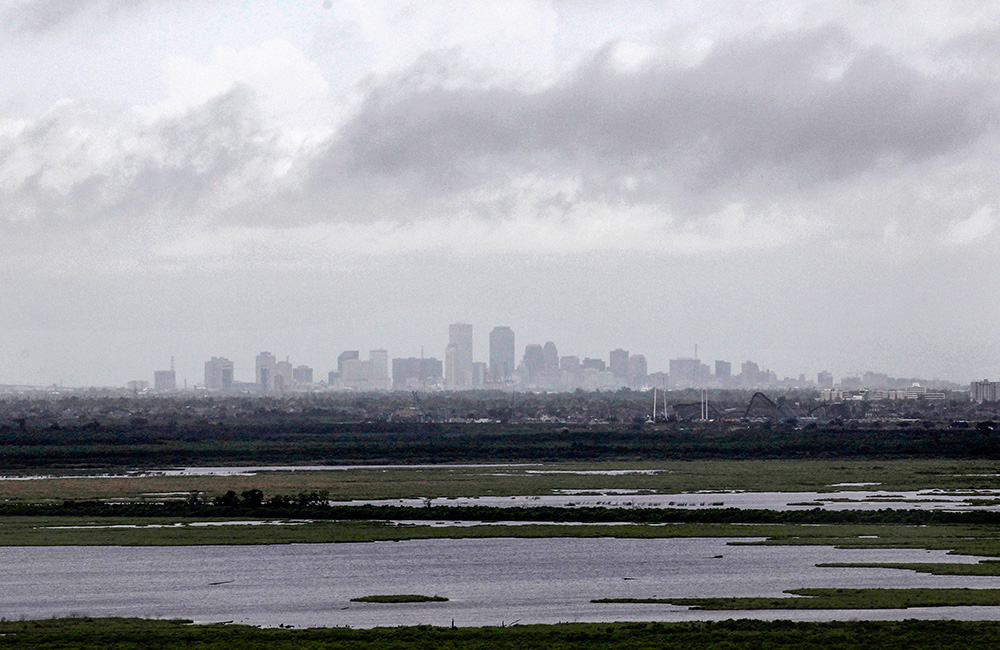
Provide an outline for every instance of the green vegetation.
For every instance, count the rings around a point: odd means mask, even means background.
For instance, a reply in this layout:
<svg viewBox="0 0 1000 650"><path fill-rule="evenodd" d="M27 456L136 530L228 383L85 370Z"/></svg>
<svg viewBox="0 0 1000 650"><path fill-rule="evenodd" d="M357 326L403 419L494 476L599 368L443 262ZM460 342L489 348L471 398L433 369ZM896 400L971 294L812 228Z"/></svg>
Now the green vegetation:
<svg viewBox="0 0 1000 650"><path fill-rule="evenodd" d="M239 404L244 411L238 418L211 408L203 418L184 414L188 406L195 410L208 404L194 400L155 422L141 416L124 421L37 424L0 422L0 465L7 468L156 467L196 464L395 463L403 459L410 463L533 462L733 459L737 460L823 458L865 459L902 458L1000 459L1000 437L993 434L994 426L954 428L941 421L903 429L888 424L836 423L801 427L793 422L734 422L642 424L649 406L647 394L636 396L634 415L602 422L590 418L577 423L507 423L500 412L510 404L510 395L501 396L505 406L494 408L498 422L490 424L389 422L391 396L373 396L387 403L366 421L350 421L349 409L330 410L304 405L295 413L282 403ZM549 399L588 400L597 405L608 398L598 393ZM534 396L518 395L518 400L531 400ZM599 411L608 412L607 401Z"/></svg>
<svg viewBox="0 0 1000 650"><path fill-rule="evenodd" d="M622 598L594 599L594 603L658 603L685 606L698 610L774 610L861 609L902 609L914 607L977 606L1000 606L1000 589L857 589L811 588L786 590L785 593L802 598L731 597L717 598Z"/></svg>
<svg viewBox="0 0 1000 650"><path fill-rule="evenodd" d="M879 489L897 491L927 489L961 490L971 498L988 496L974 491L1000 488L1000 474L997 461L911 460L787 460L707 460L537 464L529 466L356 468L331 471L262 471L250 476L97 476L0 482L0 502L30 503L48 501L103 499L147 501L182 500L193 492L211 498L227 493L258 489L270 495L326 492L334 500L536 495L554 494L566 489L597 493L603 490L636 490L645 493L671 494L702 491L691 499L726 502L726 494L710 494L729 490L826 492ZM878 483L874 486L835 486L842 483ZM0 442L0 461L6 447Z"/></svg>
<svg viewBox="0 0 1000 650"><path fill-rule="evenodd" d="M984 560L976 563L823 563L816 565L820 567L843 568L879 568L908 570L935 575L996 576L1000 576L1000 560Z"/></svg>
<svg viewBox="0 0 1000 650"><path fill-rule="evenodd" d="M449 598L438 596L430 596L414 594L390 594L386 595L374 595L352 598L351 602L380 603L386 603L390 604L403 603L442 602L447 602Z"/></svg>
<svg viewBox="0 0 1000 650"><path fill-rule="evenodd" d="M405 627L358 630L340 628L296 629L265 629L236 625L191 625L184 621L162 620L78 618L37 621L0 622L0 648L135 650L153 647L166 650L196 648L209 649L239 647L245 650L307 648L322 650L413 650L431 648L446 650L503 650L507 649L596 650L611 647L621 650L686 650L694 648L748 648L792 650L857 650L875 648L882 650L952 650L995 647L1000 643L1000 622L928 621L797 623L786 621L769 622L746 620L714 622L666 623L565 624L475 628Z"/></svg>

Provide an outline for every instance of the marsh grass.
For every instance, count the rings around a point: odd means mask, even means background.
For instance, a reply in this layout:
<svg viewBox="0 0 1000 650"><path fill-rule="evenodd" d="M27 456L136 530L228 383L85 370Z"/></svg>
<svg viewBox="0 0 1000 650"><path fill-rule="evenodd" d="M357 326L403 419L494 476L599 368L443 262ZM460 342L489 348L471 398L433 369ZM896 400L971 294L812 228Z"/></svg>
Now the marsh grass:
<svg viewBox="0 0 1000 650"><path fill-rule="evenodd" d="M910 650L914 648L944 650L997 647L1000 642L1000 623L991 621L900 621L804 623L742 620L714 622L527 625L455 629L425 626L357 630L341 628L297 629L263 629L239 625L192 625L186 621L166 620L74 618L37 621L0 622L0 647L46 649L110 649L155 648L167 650L197 648L286 649L307 647L322 650L413 650L429 648L475 650L497 650L536 648L555 650L615 649L622 650L721 648L860 650Z"/></svg>
<svg viewBox="0 0 1000 650"><path fill-rule="evenodd" d="M836 609L902 609L915 607L988 606L1000 605L1000 589L876 589L811 588L786 590L785 593L795 597L770 598L766 597L678 598L622 598L594 599L594 603L658 603L685 606L695 610L803 610Z"/></svg>
<svg viewBox="0 0 1000 650"><path fill-rule="evenodd" d="M361 468L331 471L265 471L249 476L141 476L57 478L23 481L0 481L0 501L26 502L98 499L156 499L157 493L180 492L215 496L230 490L260 489L267 494L294 494L300 492L327 491L334 500L536 495L552 494L559 490L583 490L626 489L668 494L701 490L794 491L916 490L932 488L952 490L1000 489L996 461L911 460L875 461L833 460L708 460L694 461L575 463L554 463L525 466ZM572 473L611 470L664 470L654 474L633 473L613 475ZM864 483L880 485L830 487L839 483Z"/></svg>
<svg viewBox="0 0 1000 650"><path fill-rule="evenodd" d="M448 598L435 595L430 596L415 594L388 594L386 595L374 595L352 598L350 602L377 603L391 604L406 603L441 602L448 602Z"/></svg>

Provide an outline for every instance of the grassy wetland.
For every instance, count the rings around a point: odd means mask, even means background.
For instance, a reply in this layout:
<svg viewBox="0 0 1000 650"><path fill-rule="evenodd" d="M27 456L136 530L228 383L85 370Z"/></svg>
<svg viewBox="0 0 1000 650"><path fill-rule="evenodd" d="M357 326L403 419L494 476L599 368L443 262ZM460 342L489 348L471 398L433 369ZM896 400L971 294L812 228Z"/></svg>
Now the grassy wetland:
<svg viewBox="0 0 1000 650"><path fill-rule="evenodd" d="M55 478L0 481L0 502L29 502L71 499L110 499L161 500L166 496L181 496L194 492L212 495L257 488L269 494L325 491L332 500L471 497L557 494L561 490L599 491L604 490L632 490L668 494L699 491L800 492L847 492L860 489L907 491L931 489L961 491L1000 490L1000 462L914 459L896 460L781 460L716 460L611 462L415 467L399 466L310 471L256 471L241 475L166 475L152 470L149 474L91 475L79 471L71 478L64 472L51 472Z"/></svg>
<svg viewBox="0 0 1000 650"><path fill-rule="evenodd" d="M183 620L106 619L80 618L36 621L0 622L0 648L65 649L200 648L290 649L305 648L328 650L412 650L430 648L474 650L541 648L556 650L586 650L612 647L623 650L714 648L806 649L853 650L876 648L883 650L910 650L914 648L941 650L994 647L1000 643L1000 622L937 621L796 623L785 621L732 621L684 623L580 623L549 625L520 625L509 627L455 628L422 626L359 630L339 628L265 629L240 625L193 625Z"/></svg>
<svg viewBox="0 0 1000 650"><path fill-rule="evenodd" d="M257 469L226 473L144 473L53 475L0 480L0 546L202 546L346 543L467 538L722 538L735 545L824 546L848 549L928 549L966 556L953 563L830 563L829 568L873 568L956 576L1000 576L1000 512L917 509L916 504L948 495L987 500L1000 486L998 464L990 461L908 460L780 460L776 459L472 465L466 466L392 466L284 471ZM962 606L1000 606L1000 589L803 589L801 584L788 584L786 597L671 599L668 592L660 602L708 610L737 611L776 609L835 610ZM781 510L717 507L732 492L823 493L827 505L863 490L888 492L886 508L861 510L802 508ZM674 627L670 633L618 624L590 629L566 647L598 647L601 633L621 647L665 647L663 637L714 635L715 642L745 642L745 631L721 627ZM380 636L373 630L352 638L315 637L316 647L407 647L411 641L476 647L471 637L437 638L444 630L414 628L411 638ZM181 626L166 622L149 622L161 625L162 645L169 648L174 638L233 639L244 633L246 643L297 644L306 636L271 637L233 627ZM686 495L705 507L684 509L666 501L653 509L628 504L567 507L544 505L547 495L620 496ZM41 628L23 628L0 639L0 648L11 636L41 645L69 630L114 644L115 627L132 628L137 622L53 622L46 638ZM829 647L852 647L847 627L834 632L817 624L798 624L795 635ZM537 628L536 637L500 631L488 647L520 646L527 642L560 647L554 628ZM521 498L516 507L450 504L450 498ZM407 505L336 505L329 502L405 500ZM774 630L760 623L755 639L770 644ZM390 610L396 595L373 596ZM995 629L982 627L975 633L996 634Z"/></svg>

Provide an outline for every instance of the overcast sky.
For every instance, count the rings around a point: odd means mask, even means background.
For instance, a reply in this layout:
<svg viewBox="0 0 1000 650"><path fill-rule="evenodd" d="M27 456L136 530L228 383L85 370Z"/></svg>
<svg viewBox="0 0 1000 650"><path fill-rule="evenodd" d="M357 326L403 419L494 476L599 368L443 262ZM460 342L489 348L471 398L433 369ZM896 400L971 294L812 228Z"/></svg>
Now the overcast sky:
<svg viewBox="0 0 1000 650"><path fill-rule="evenodd" d="M443 356L450 322L474 324L476 358L486 360L488 330L510 324L522 346L554 340L561 354L604 357L615 347L646 354L652 371L678 356L755 361L783 376L829 369L838 377L865 370L966 381L1000 376L1000 231L1000 4L975 1L672 2L615 0L391 1L0 0L0 383L121 385L177 363L179 379L200 384L204 359L217 354L235 361L237 379L251 379L254 354L264 349L327 373L341 350L386 348L395 356Z"/></svg>

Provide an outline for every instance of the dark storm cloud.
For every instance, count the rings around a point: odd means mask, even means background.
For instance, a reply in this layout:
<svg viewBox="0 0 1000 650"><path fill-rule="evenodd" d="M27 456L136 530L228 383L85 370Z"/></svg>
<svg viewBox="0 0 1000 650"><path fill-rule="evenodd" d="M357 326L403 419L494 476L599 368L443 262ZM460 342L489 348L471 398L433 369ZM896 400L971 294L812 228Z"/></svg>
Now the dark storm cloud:
<svg viewBox="0 0 1000 650"><path fill-rule="evenodd" d="M440 61L428 57L406 75L374 89L356 118L341 131L314 169L314 190L362 178L423 179L438 192L460 191L491 183L509 172L569 173L581 175L596 193L606 197L622 175L647 181L631 193L671 194L675 200L741 188L744 183L767 178L776 193L855 175L888 156L911 162L962 148L995 122L996 115L986 102L994 89L960 80L935 78L906 65L878 48L861 49L836 27L754 41L744 40L719 44L700 64L685 68L655 60L636 70L626 71L614 64L614 45L603 48L569 78L541 92L459 87L438 83Z"/></svg>

